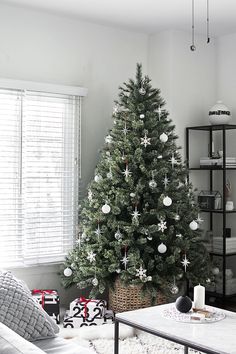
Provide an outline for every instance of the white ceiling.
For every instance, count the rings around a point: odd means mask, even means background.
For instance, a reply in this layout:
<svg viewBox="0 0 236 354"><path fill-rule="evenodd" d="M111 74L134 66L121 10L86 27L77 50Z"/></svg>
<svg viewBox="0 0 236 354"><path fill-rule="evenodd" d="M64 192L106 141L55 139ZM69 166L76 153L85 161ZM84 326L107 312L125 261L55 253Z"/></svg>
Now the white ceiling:
<svg viewBox="0 0 236 354"><path fill-rule="evenodd" d="M191 31L191 12L192 0L0 0L1 3L28 8L80 19L96 23L147 33L154 33L163 30L171 29ZM236 32L236 0L209 0L210 8L210 28L211 36L215 37L226 34ZM195 24L197 33L205 33L206 29L206 6L207 0L195 0Z"/></svg>

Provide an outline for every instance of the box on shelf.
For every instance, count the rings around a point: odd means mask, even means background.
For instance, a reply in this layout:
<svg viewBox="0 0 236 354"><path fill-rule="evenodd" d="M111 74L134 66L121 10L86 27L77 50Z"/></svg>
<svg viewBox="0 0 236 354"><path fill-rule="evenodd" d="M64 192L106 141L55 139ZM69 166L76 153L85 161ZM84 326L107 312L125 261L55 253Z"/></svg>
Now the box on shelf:
<svg viewBox="0 0 236 354"><path fill-rule="evenodd" d="M58 293L56 290L44 289L33 289L31 292L33 296L33 297L43 308L54 321L58 324L60 323L60 314L59 316L60 310L60 301Z"/></svg>
<svg viewBox="0 0 236 354"><path fill-rule="evenodd" d="M198 196L198 203L201 209L203 209L216 210L221 209L221 204L222 198L220 192L216 191L201 191Z"/></svg>

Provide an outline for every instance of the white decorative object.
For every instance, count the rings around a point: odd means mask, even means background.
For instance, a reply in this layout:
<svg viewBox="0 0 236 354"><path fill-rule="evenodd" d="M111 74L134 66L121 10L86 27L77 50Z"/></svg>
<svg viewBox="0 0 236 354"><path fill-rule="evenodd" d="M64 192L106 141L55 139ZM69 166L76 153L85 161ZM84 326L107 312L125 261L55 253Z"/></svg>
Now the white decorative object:
<svg viewBox="0 0 236 354"><path fill-rule="evenodd" d="M209 114L209 119L211 124L215 125L224 124L228 124L231 118L231 114L228 108L221 102L223 101L217 101L217 103L210 109Z"/></svg>
<svg viewBox="0 0 236 354"><path fill-rule="evenodd" d="M232 211L234 209L234 205L233 201L227 201L226 204L226 211Z"/></svg>
<svg viewBox="0 0 236 354"><path fill-rule="evenodd" d="M168 135L164 133L162 133L159 138L160 138L161 142L165 143L166 142L168 141Z"/></svg>
<svg viewBox="0 0 236 354"><path fill-rule="evenodd" d="M174 320L179 322L194 323L207 323L216 322L224 319L225 317L225 313L215 308L210 307L206 306L205 309L210 312L209 313L209 317L202 316L202 318L200 318L199 314L198 316L194 315L197 314L191 310L187 313L181 313L176 309L174 305L171 305L169 308L165 309L162 313L164 318L166 318Z"/></svg>
<svg viewBox="0 0 236 354"><path fill-rule="evenodd" d="M194 292L193 307L197 309L203 309L205 306L205 287L204 287L199 284L200 285L195 286L194 288Z"/></svg>
<svg viewBox="0 0 236 354"><path fill-rule="evenodd" d="M163 204L166 206L170 206L172 203L172 199L170 197L166 196L163 200Z"/></svg>
<svg viewBox="0 0 236 354"><path fill-rule="evenodd" d="M111 210L111 208L106 202L102 207L102 211L104 214L108 214Z"/></svg>
<svg viewBox="0 0 236 354"><path fill-rule="evenodd" d="M64 274L66 277L70 277L71 276L73 272L72 272L71 268L68 267L64 269Z"/></svg>
<svg viewBox="0 0 236 354"><path fill-rule="evenodd" d="M99 183L102 179L101 175L95 175L94 180L94 181L98 183L98 181Z"/></svg>
<svg viewBox="0 0 236 354"><path fill-rule="evenodd" d="M189 225L190 229L194 231L198 229L198 223L197 222L193 220Z"/></svg>
<svg viewBox="0 0 236 354"><path fill-rule="evenodd" d="M161 253L165 253L167 250L166 244L165 246L162 242L158 247L158 252Z"/></svg>

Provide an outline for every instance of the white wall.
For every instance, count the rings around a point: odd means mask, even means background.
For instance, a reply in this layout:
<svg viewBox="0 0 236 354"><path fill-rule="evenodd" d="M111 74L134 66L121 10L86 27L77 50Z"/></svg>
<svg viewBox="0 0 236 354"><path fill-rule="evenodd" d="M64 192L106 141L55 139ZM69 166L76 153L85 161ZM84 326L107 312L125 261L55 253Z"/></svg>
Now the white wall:
<svg viewBox="0 0 236 354"><path fill-rule="evenodd" d="M95 164L98 159L98 151L102 146L107 129L112 125L111 116L114 98L118 95L118 86L135 74L137 61L143 63L144 72L147 68L147 35L119 30L84 22L77 21L34 11L0 5L0 77L16 79L29 80L63 84L84 86L88 88L88 95L84 102L82 128L82 184L84 188L93 174ZM44 288L51 287L59 289L63 302L68 302L70 298L74 296L75 291L66 292L61 288L58 273L58 265L48 267L39 267L16 270L15 274L26 281L30 288Z"/></svg>

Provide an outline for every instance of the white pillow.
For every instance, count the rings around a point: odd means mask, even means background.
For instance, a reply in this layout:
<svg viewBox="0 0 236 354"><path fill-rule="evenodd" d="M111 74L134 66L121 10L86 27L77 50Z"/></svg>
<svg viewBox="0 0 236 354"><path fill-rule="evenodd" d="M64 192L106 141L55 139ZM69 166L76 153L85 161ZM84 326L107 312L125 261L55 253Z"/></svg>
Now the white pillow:
<svg viewBox="0 0 236 354"><path fill-rule="evenodd" d="M0 353L3 354L46 354L43 351L33 344L29 342L20 336L2 323L0 323Z"/></svg>
<svg viewBox="0 0 236 354"><path fill-rule="evenodd" d="M11 272L2 272L0 275L0 321L27 340L32 341L39 339L43 339L51 337L55 337L55 333L58 333L59 328L42 308L39 304L35 302L28 288L19 280L13 276Z"/></svg>

